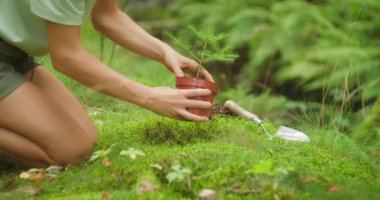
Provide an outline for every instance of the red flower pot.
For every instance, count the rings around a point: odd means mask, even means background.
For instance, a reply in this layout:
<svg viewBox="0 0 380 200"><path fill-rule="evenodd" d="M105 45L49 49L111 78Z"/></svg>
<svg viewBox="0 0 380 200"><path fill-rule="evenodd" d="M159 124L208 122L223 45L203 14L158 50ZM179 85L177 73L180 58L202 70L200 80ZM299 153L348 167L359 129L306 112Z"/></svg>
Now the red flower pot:
<svg viewBox="0 0 380 200"><path fill-rule="evenodd" d="M197 88L208 89L212 92L210 95L206 96L202 96L191 98L193 99L207 101L211 103L213 103L214 97L217 95L218 91L218 86L214 83L206 80L190 77L177 77L176 80L176 87L179 89L193 89ZM209 109L202 109L188 108L187 110L191 113L201 116L205 116L209 117L211 113L211 108Z"/></svg>

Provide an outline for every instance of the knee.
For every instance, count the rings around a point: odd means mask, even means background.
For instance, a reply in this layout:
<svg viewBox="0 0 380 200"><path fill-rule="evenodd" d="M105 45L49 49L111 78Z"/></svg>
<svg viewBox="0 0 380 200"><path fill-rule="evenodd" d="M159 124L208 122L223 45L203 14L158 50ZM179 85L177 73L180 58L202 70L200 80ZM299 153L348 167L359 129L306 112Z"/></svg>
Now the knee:
<svg viewBox="0 0 380 200"><path fill-rule="evenodd" d="M55 151L50 154L50 156L54 163L58 165L63 165L74 164L79 162L83 160L88 156L91 154L93 147L93 143L92 139L88 139L78 142L78 141L70 143L68 143L64 145L60 145L61 147L62 148L57 148Z"/></svg>
<svg viewBox="0 0 380 200"><path fill-rule="evenodd" d="M89 134L89 137L92 144L97 142L99 138L99 133L95 130L93 131Z"/></svg>

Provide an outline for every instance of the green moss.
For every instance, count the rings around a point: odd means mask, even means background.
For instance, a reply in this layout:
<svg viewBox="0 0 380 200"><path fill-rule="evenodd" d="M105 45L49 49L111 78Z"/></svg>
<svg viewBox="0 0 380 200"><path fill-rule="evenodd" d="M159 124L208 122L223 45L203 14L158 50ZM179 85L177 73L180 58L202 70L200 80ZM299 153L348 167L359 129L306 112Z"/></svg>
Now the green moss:
<svg viewBox="0 0 380 200"><path fill-rule="evenodd" d="M109 156L112 166L106 169L99 160L91 162L86 161L81 164L72 166L52 180L37 184L27 180L17 179L18 175L22 170L10 165L0 165L0 199L18 200L23 199L102 199L102 192L108 192L112 199L195 199L202 189L209 188L217 191L219 199L272 199L274 193L285 199L377 199L379 195L380 181L378 175L379 168L374 164L373 158L367 155L354 140L341 133L322 129L312 126L308 128L296 127L308 134L311 140L309 143L288 142L276 137L271 141L255 123L240 118L218 116L206 123L194 123L178 121L158 116L150 112L120 101L111 101L92 92L85 92L74 83L65 79L65 83L72 88L85 104L100 133L100 139L96 145L96 150L106 149L115 144ZM132 77L138 79L147 76L146 71L157 70L149 75L149 83L153 85L166 84L170 80L162 77L169 76L165 70L158 72L156 64L128 56L137 67L141 63L147 68L135 69ZM166 176L172 166L177 164L190 168L192 172L190 186L188 182L168 183ZM151 193L139 195L135 192L142 180L148 180L159 187ZM250 171L262 161L272 162L273 166L269 174L255 174ZM119 156L119 152L132 147L143 151L145 155L133 160L126 156ZM29 187L41 189L42 193L37 196L30 196L25 190ZM266 120L266 126L271 133L275 133L277 126ZM368 124L378 123L377 118L370 118ZM328 191L333 186L337 186L336 191ZM160 165L162 169L151 167ZM380 110L376 106L374 110Z"/></svg>

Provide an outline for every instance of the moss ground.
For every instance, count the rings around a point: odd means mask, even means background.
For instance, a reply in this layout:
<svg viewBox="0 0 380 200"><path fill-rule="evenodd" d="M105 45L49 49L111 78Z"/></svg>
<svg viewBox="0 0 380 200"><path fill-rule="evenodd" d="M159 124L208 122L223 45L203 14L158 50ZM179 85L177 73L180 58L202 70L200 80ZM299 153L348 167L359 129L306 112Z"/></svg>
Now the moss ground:
<svg viewBox="0 0 380 200"><path fill-rule="evenodd" d="M297 128L307 133L312 141L308 143L287 142L277 138L269 140L257 125L243 119L233 117L217 116L207 123L197 123L183 122L164 118L130 104L102 96L86 89L62 76L58 75L75 93L91 115L101 135L95 150L104 150L114 145L107 157L113 165L105 167L101 159L93 161L86 161L78 165L71 166L55 178L38 184L28 180L16 178L22 170L9 165L0 165L0 199L18 200L23 199L107 199L106 195L113 199L196 199L200 190L207 188L215 190L219 199L380 199L380 189L379 168L375 158L369 156L352 140L344 134L328 130L317 129L313 124ZM113 64L114 68L129 77L149 85L171 85L174 79L169 72L158 64L118 50ZM166 175L172 171L171 167L178 164L191 169L192 173L184 181L168 182ZM98 42L93 43L97 36L86 26L84 45L96 54ZM120 156L119 151L134 148L143 151L146 156L139 156L134 160L127 156ZM154 191L141 194L138 190L145 179L157 187ZM270 132L275 132L276 126L267 121ZM50 65L48 60L42 60L45 65Z"/></svg>

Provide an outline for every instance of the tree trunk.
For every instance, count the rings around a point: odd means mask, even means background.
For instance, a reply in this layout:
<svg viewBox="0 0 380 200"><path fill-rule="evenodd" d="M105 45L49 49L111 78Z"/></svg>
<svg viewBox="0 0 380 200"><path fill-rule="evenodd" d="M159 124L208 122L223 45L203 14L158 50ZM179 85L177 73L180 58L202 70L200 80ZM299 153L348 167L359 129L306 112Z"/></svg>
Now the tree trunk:
<svg viewBox="0 0 380 200"><path fill-rule="evenodd" d="M375 148L380 151L380 96L379 96L372 109L372 111L369 117L364 121L356 127L353 133L353 138L360 143L370 148Z"/></svg>

